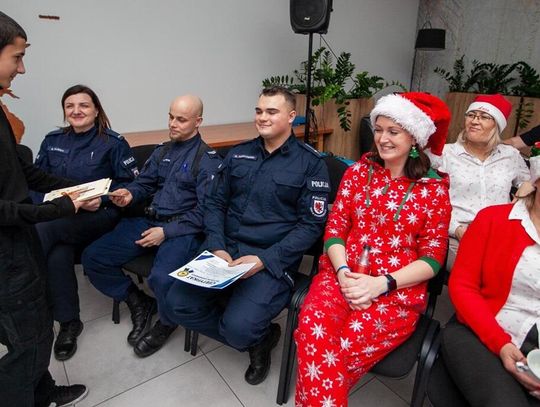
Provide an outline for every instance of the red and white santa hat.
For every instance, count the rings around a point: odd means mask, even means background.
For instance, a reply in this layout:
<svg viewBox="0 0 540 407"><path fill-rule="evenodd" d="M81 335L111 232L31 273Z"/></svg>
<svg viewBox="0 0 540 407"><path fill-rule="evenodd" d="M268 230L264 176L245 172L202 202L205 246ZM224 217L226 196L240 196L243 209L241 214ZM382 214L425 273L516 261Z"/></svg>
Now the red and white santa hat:
<svg viewBox="0 0 540 407"><path fill-rule="evenodd" d="M479 111L484 112L492 116L498 126L500 132L502 132L506 126L507 122L512 110L512 105L506 98L499 94L494 94L492 95L481 95L477 96L468 108L466 112L467 113L471 111Z"/></svg>
<svg viewBox="0 0 540 407"><path fill-rule="evenodd" d="M377 117L382 115L389 118L398 124L412 135L421 149L429 148L433 154L441 156L445 144L451 117L450 111L445 103L437 97L424 92L406 92L406 93L386 95L378 100L370 115L371 123L374 128Z"/></svg>

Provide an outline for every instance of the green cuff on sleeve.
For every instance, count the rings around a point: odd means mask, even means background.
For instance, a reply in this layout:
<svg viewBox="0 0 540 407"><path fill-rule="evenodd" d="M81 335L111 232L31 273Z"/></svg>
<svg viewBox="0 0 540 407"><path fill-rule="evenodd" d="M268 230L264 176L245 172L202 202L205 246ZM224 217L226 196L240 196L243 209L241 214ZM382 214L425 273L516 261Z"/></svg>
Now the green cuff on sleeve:
<svg viewBox="0 0 540 407"><path fill-rule="evenodd" d="M343 246L345 246L345 242L343 239L339 238L331 238L327 240L324 245L324 251L327 252L330 247L331 246L335 244L339 244Z"/></svg>
<svg viewBox="0 0 540 407"><path fill-rule="evenodd" d="M435 275L438 273L441 267L441 266L438 261L437 261L431 257L423 256L418 259L424 261L432 268Z"/></svg>

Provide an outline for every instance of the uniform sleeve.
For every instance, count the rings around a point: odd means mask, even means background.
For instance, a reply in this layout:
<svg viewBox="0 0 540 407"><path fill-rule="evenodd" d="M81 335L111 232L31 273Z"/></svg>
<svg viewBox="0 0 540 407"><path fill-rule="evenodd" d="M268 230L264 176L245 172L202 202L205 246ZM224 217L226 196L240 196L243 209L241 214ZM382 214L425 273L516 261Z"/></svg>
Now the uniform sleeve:
<svg viewBox="0 0 540 407"><path fill-rule="evenodd" d="M430 199L427 206L423 210L427 215L427 219L417 238L418 255L420 260L427 262L432 268L435 274L439 271L444 262L446 256L448 245L448 233L451 210L452 210L449 197L448 186L442 182L438 184L430 184L431 190Z"/></svg>
<svg viewBox="0 0 540 407"><path fill-rule="evenodd" d="M200 163L196 181L196 187L197 203L192 209L183 214L180 219L174 221L169 223L164 226L164 231L166 238L176 237L181 235L196 234L203 232L204 227L203 224L204 206L208 189L215 177L216 172L221 162L221 160L216 153L212 158L206 152L202 158Z"/></svg>
<svg viewBox="0 0 540 407"><path fill-rule="evenodd" d="M533 146L535 142L540 141L540 125L533 128L527 132L519 136L522 140L527 146Z"/></svg>
<svg viewBox="0 0 540 407"><path fill-rule="evenodd" d="M22 203L17 203L12 201L0 200L0 226L22 226L55 219L66 216L71 215L75 213L75 208L70 198L66 196L38 205Z"/></svg>
<svg viewBox="0 0 540 407"><path fill-rule="evenodd" d="M316 241L322 234L327 216L328 208L329 178L327 168L323 160L319 159L307 175L307 180L297 204L298 221L295 227L280 241L271 246L259 255L266 269L276 278L281 278L285 270L301 260L303 255Z"/></svg>
<svg viewBox="0 0 540 407"><path fill-rule="evenodd" d="M113 190L126 187L138 174L137 164L132 152L126 140L121 139L111 151L111 167L113 171L112 177L111 189ZM104 203L109 201L109 196L102 196L102 202Z"/></svg>
<svg viewBox="0 0 540 407"><path fill-rule="evenodd" d="M223 163L218 166L215 177L212 184L208 190L208 194L205 201L204 210L204 226L206 235L206 239L204 246L208 251L223 250L227 250L225 238L225 233L224 228L227 209L230 196L230 154L228 154Z"/></svg>
<svg viewBox="0 0 540 407"><path fill-rule="evenodd" d="M324 237L326 251L332 244L340 244L344 246L351 227L351 212L352 202L354 194L352 190L358 182L359 172L363 167L360 163L357 163L347 169L341 181L330 215L329 215Z"/></svg>
<svg viewBox="0 0 540 407"><path fill-rule="evenodd" d="M484 299L480 290L482 283L483 262L484 256L488 256L488 245L492 215L484 209L477 216L469 226L460 243L458 255L452 269L449 282L449 294L460 320L466 324L493 353L497 355L504 344L511 342L511 338L497 322L488 304Z"/></svg>
<svg viewBox="0 0 540 407"><path fill-rule="evenodd" d="M128 185L124 186L132 193L133 197L132 205L154 195L158 188L158 174L159 162L162 150L159 147L154 150L142 169L140 173L136 179Z"/></svg>

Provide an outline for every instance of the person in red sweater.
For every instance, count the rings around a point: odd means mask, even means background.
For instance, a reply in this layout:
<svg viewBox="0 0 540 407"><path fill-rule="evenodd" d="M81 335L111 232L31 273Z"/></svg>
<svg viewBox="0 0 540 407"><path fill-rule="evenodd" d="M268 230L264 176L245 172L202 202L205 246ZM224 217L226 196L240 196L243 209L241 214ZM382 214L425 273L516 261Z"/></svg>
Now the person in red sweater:
<svg viewBox="0 0 540 407"><path fill-rule="evenodd" d="M480 211L464 236L459 249L449 282L449 293L456 310L457 320L451 320L444 329L441 349L445 367L454 383L471 406L510 406L515 407L540 405L540 380L516 370L516 361L526 362L526 354L531 350L538 347L538 325L540 321L540 191L540 156L531 158L531 172L534 191L514 204L491 206Z"/></svg>
<svg viewBox="0 0 540 407"><path fill-rule="evenodd" d="M431 170L429 159L422 150L427 147L440 154L446 138L450 113L443 101L424 92L385 96L378 101L371 114L374 131L374 149L349 168L344 175L325 230L325 253L319 262L319 272L314 279L302 308L295 336L298 353L298 368L295 406L346 406L350 389L379 361L410 337L414 331L420 314L425 309L427 280L436 274L445 258L451 209L448 191L448 178ZM370 247L370 265L367 270L363 257L365 244Z"/></svg>

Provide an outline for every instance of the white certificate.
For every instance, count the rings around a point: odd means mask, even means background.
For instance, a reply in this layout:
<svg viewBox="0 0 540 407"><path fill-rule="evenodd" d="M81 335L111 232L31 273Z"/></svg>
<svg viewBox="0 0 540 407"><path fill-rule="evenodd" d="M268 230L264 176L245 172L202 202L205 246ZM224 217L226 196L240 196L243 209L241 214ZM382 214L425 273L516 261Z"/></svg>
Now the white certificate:
<svg viewBox="0 0 540 407"><path fill-rule="evenodd" d="M104 178L95 181L77 185L70 187L54 190L48 193L44 196L43 202L49 201L60 197L66 194L73 192L79 192L79 195L76 201L82 201L92 199L101 196L105 195L108 193L112 180L109 178Z"/></svg>
<svg viewBox="0 0 540 407"><path fill-rule="evenodd" d="M226 287L238 279L253 267L256 263L248 263L230 267L226 261L213 254L208 251L204 251L195 258L185 265L169 274L171 276L181 281L198 286L208 288L221 289Z"/></svg>

